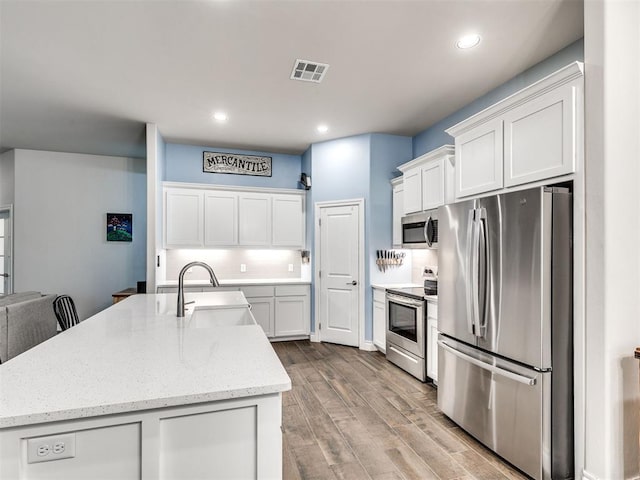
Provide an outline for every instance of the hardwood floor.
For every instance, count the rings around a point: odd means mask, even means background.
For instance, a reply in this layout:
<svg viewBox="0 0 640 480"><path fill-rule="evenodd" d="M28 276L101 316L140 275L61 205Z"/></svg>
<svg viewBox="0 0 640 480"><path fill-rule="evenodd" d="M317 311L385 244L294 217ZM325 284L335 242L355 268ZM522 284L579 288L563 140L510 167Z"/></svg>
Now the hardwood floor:
<svg viewBox="0 0 640 480"><path fill-rule="evenodd" d="M407 480L439 479L444 480L470 480L527 479L522 474L502 461L445 417L437 408L435 387L418 381L390 363L379 352L364 352L354 348L323 343L299 342L273 343L274 348L292 379L293 390L283 393L283 428L284 480L338 479Z"/></svg>

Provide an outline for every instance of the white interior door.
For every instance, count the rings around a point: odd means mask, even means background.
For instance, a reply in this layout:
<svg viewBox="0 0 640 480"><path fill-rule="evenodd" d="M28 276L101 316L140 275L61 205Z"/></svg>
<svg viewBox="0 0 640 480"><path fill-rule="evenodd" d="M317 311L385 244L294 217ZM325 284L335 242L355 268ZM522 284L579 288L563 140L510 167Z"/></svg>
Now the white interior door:
<svg viewBox="0 0 640 480"><path fill-rule="evenodd" d="M0 295L13 293L12 278L12 236L11 225L12 227L11 207L0 207Z"/></svg>
<svg viewBox="0 0 640 480"><path fill-rule="evenodd" d="M320 286L319 321L318 328L320 340L344 345L359 346L360 283L359 272L360 245L359 230L361 212L358 204L341 206L326 206L320 208L320 257L319 280Z"/></svg>

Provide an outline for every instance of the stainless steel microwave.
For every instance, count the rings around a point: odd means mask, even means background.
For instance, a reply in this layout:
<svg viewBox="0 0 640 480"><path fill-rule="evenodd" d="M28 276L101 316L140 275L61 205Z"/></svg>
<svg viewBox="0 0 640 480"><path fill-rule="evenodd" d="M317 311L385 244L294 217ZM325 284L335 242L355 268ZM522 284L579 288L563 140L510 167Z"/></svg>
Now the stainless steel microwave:
<svg viewBox="0 0 640 480"><path fill-rule="evenodd" d="M431 210L402 217L401 221L402 227L402 248L437 248L438 240L438 221L437 210Z"/></svg>

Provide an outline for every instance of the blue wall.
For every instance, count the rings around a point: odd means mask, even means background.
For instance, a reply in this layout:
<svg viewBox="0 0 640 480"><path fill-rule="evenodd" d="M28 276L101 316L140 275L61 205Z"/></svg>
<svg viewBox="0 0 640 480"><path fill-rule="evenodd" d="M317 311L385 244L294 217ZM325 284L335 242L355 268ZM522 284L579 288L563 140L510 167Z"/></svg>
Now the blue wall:
<svg viewBox="0 0 640 480"><path fill-rule="evenodd" d="M303 156L303 170L311 168L312 174L312 187L308 196L307 211L307 236L310 249L314 251L315 226L314 221L314 202L364 198L365 230L365 278L360 281L365 287L365 339L372 340L372 292L370 288L371 276L376 274L375 257L375 249L390 248L392 239L392 192L389 180L397 175L396 166L412 159L412 138L382 134L366 134L313 144ZM312 325L311 330L315 332L315 320L312 308Z"/></svg>
<svg viewBox="0 0 640 480"><path fill-rule="evenodd" d="M298 183L301 171L301 156L275 153L220 148L166 143L166 156L165 181L214 184L219 185L232 185L254 187L287 188L292 189L300 188ZM203 155L204 151L266 156L272 157L272 177L262 177L246 175L239 175L208 173L203 172Z"/></svg>
<svg viewBox="0 0 640 480"><path fill-rule="evenodd" d="M469 104L438 122L413 138L413 158L417 157L445 144L453 144L455 140L444 131L446 129L458 123L539 80L574 61L584 61L584 40L580 39L520 74Z"/></svg>

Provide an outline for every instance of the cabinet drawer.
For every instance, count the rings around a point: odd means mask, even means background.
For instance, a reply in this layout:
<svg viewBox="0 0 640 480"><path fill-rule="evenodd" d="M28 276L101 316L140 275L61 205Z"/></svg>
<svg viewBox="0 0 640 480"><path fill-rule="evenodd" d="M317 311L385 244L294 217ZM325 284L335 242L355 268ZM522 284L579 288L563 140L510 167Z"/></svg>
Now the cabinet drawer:
<svg viewBox="0 0 640 480"><path fill-rule="evenodd" d="M373 288L373 301L376 302L380 302L384 303L386 300L386 290L378 288Z"/></svg>
<svg viewBox="0 0 640 480"><path fill-rule="evenodd" d="M245 297L274 297L274 286L244 286L239 289L244 293Z"/></svg>
<svg viewBox="0 0 640 480"><path fill-rule="evenodd" d="M300 296L309 294L309 285L284 285L280 286L275 286L275 297L286 296Z"/></svg>

